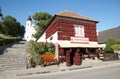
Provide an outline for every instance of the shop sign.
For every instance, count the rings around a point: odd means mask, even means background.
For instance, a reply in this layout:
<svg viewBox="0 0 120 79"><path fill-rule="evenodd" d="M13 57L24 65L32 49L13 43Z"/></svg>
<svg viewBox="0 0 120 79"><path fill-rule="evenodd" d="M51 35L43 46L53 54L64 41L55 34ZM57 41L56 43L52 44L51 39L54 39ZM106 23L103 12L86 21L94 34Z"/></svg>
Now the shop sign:
<svg viewBox="0 0 120 79"><path fill-rule="evenodd" d="M85 37L71 37L71 43L87 43L88 45L89 41L89 38Z"/></svg>

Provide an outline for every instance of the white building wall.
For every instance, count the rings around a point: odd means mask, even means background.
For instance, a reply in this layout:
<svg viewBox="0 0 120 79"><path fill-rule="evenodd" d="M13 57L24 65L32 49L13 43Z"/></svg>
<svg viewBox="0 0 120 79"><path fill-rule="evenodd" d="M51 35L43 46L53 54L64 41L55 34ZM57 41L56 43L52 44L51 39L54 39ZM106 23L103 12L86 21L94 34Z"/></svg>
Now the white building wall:
<svg viewBox="0 0 120 79"><path fill-rule="evenodd" d="M47 39L46 38L46 33L44 32L42 36L36 41L39 42L50 42L54 43L58 42L58 38L57 40L58 37L58 33L57 35L58 32L56 32Z"/></svg>
<svg viewBox="0 0 120 79"><path fill-rule="evenodd" d="M46 33L44 32L42 36L36 41L38 42L46 42Z"/></svg>
<svg viewBox="0 0 120 79"><path fill-rule="evenodd" d="M46 38L46 33L45 33L39 38L37 42L51 42L55 44L56 43L60 43L58 44L63 43L69 43L70 45L71 41L72 40L58 40L58 32L56 32L47 39ZM99 44L97 42L93 42L89 41L89 44ZM79 42L79 44L80 44L80 43Z"/></svg>
<svg viewBox="0 0 120 79"><path fill-rule="evenodd" d="M54 34L50 36L47 40L47 42L57 43L58 41L58 32L55 32Z"/></svg>

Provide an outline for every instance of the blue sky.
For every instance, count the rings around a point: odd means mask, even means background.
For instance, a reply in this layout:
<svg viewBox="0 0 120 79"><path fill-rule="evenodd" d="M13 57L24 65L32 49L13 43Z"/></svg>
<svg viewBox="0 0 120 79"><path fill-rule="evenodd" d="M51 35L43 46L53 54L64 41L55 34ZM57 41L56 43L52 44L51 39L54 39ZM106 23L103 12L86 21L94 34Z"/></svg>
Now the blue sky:
<svg viewBox="0 0 120 79"><path fill-rule="evenodd" d="M26 25L26 21L29 15L33 15L35 13L39 11L44 12L48 12L48 13L53 15L64 10L67 10L72 11L81 15L88 16L86 17L92 18L99 21L99 23L97 25L98 31L101 31L116 27L120 25L120 0L0 0L0 5L2 9L2 12L4 16L10 15L16 18L21 24L25 26Z"/></svg>

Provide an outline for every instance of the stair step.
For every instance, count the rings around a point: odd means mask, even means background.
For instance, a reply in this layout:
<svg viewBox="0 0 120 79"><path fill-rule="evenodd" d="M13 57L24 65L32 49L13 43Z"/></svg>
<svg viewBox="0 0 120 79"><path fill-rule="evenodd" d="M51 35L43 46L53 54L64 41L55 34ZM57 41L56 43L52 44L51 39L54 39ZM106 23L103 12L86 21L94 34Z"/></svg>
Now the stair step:
<svg viewBox="0 0 120 79"><path fill-rule="evenodd" d="M13 70L21 69L25 69L26 67L26 49L27 43L24 41L20 41L20 42L13 44L10 45L4 50L2 55L0 55L0 71Z"/></svg>

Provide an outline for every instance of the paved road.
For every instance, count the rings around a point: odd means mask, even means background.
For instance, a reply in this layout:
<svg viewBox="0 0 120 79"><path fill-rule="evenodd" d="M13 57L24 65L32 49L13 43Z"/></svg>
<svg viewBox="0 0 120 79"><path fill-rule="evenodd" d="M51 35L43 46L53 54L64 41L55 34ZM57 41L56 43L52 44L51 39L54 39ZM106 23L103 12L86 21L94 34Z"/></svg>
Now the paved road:
<svg viewBox="0 0 120 79"><path fill-rule="evenodd" d="M103 67L99 67L86 69L82 69L69 71L59 72L55 73L41 74L32 75L28 76L23 76L16 79L120 79L120 64L118 64L116 65L107 66Z"/></svg>

